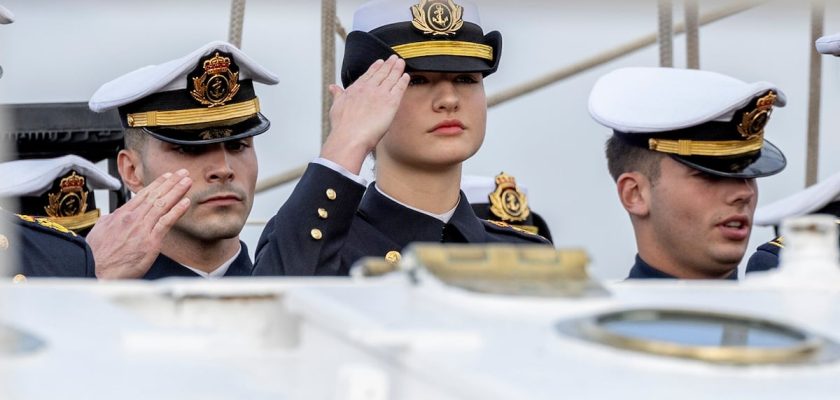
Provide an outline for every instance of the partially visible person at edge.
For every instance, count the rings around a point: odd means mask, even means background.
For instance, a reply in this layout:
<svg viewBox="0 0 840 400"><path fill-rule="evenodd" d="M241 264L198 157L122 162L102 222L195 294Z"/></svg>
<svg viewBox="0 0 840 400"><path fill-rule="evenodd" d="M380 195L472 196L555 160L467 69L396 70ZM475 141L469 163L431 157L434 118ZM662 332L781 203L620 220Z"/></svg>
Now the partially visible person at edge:
<svg viewBox="0 0 840 400"><path fill-rule="evenodd" d="M785 245L784 238L778 234L778 228L784 218L816 213L829 214L838 217L838 224L840 224L840 172L804 190L759 209L756 215L757 219L761 214L763 224L776 226L776 237L768 242L759 246L749 259L746 269L747 273L771 270L777 268L779 264L779 255ZM840 32L820 37L815 43L816 50L823 54L840 57Z"/></svg>
<svg viewBox="0 0 840 400"><path fill-rule="evenodd" d="M118 108L125 131L126 149L118 154L118 168L125 185L137 195L113 213L102 218L87 236L96 260L96 275L100 278L133 278L154 279L175 276L213 278L251 275L252 265L246 246L238 237L252 208L257 174L257 162L253 136L266 132L270 123L260 112L253 82L275 84L279 79L234 46L224 42L212 42L182 58L136 70L103 85L90 99L90 108L98 112Z"/></svg>
<svg viewBox="0 0 840 400"><path fill-rule="evenodd" d="M774 85L766 82L747 83L715 72L668 68L625 68L611 72L599 79L592 90L589 101L590 113L597 122L613 130L613 135L605 144L609 171L615 181L619 200L630 216L635 235L638 253L628 278L737 279L737 268L744 255L750 235L758 194L755 178L776 174L785 167L786 161L781 151L764 138L765 127L775 107L785 105L785 94Z"/></svg>
<svg viewBox="0 0 840 400"><path fill-rule="evenodd" d="M48 219L18 214L0 209L0 263L7 269L0 274L14 276L15 282L23 282L28 277L94 277L94 257L84 239L65 227ZM11 24L15 19L14 14L0 4L0 25ZM0 78L4 72L0 67Z"/></svg>
<svg viewBox="0 0 840 400"><path fill-rule="evenodd" d="M505 223L479 220L459 188L463 162L475 154L484 140L487 107L483 79L497 69L501 52L501 36L497 31L484 35L475 5L460 1L372 1L361 6L354 15L353 31L347 37L341 76L345 89L330 86L334 101L330 114L332 129L321 150L320 157L310 164L291 196L266 226L256 250L254 275L347 275L353 262L370 255L396 263L405 247L411 242L484 243L491 242L548 243L543 237L512 228ZM368 186L359 174L367 154L374 153L376 181Z"/></svg>

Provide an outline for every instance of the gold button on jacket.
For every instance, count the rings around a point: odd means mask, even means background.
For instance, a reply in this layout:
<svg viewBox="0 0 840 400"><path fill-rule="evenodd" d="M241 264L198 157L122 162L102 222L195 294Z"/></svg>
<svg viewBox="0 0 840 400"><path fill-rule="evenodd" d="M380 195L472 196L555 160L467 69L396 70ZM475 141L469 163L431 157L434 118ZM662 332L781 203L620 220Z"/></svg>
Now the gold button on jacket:
<svg viewBox="0 0 840 400"><path fill-rule="evenodd" d="M318 240L322 239L323 236L321 230L317 229L312 229L310 233L312 238L316 240Z"/></svg>

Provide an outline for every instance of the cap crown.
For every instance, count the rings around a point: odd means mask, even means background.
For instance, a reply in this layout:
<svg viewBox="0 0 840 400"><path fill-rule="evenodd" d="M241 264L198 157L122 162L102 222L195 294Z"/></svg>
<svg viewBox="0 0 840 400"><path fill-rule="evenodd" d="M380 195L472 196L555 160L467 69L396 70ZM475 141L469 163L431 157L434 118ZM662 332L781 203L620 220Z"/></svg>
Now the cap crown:
<svg viewBox="0 0 840 400"><path fill-rule="evenodd" d="M453 0L406 0L388 1L376 0L363 4L354 15L353 30L347 37L341 77L344 85L348 86L366 71L370 65L378 59L385 59L395 54L406 60L406 71L467 72L479 72L487 76L496 71L501 53L501 35L495 31L485 35L481 26L477 7L472 3Z"/></svg>
<svg viewBox="0 0 840 400"><path fill-rule="evenodd" d="M265 132L269 126L268 120L260 114L259 102L253 87L253 81L269 84L277 84L278 77L258 64L236 47L228 43L219 41L209 43L183 57L161 64L144 67L124 75L105 84L96 91L88 103L93 111L101 112L114 108L119 109L124 127L142 129L161 140L179 144L207 144L251 136Z"/></svg>

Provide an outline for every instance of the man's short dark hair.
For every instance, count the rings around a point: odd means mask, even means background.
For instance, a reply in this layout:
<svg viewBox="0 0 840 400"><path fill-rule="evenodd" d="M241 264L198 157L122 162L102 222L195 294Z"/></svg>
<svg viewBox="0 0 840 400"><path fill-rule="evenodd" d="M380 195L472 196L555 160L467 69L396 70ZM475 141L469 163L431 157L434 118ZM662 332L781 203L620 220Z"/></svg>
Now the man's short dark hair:
<svg viewBox="0 0 840 400"><path fill-rule="evenodd" d="M613 134L606 142L605 149L609 171L614 181L617 181L620 175L627 172L638 172L644 175L654 184L660 175L660 162L664 155L650 150L629 144L623 139Z"/></svg>
<svg viewBox="0 0 840 400"><path fill-rule="evenodd" d="M148 139L148 135L143 129L135 128L126 128L124 131L124 140L126 149L128 149L136 151L141 152L146 143Z"/></svg>

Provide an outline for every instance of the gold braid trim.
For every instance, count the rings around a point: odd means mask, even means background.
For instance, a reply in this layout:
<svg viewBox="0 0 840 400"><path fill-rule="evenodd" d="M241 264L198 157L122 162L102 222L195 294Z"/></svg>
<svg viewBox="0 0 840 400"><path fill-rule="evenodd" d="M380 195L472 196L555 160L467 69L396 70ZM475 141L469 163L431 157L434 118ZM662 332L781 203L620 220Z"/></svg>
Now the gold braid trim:
<svg viewBox="0 0 840 400"><path fill-rule="evenodd" d="M492 61L493 59L493 49L491 46L469 42L457 41L424 41L394 46L392 48L401 58L408 59L426 56L446 55L453 56L461 56L474 57Z"/></svg>
<svg viewBox="0 0 840 400"><path fill-rule="evenodd" d="M187 125L221 121L237 118L253 116L260 111L259 100L255 98L251 100L239 103L209 108L200 108L180 110L162 111L152 111L140 113L135 113L127 115L127 122L130 127L159 127Z"/></svg>
<svg viewBox="0 0 840 400"><path fill-rule="evenodd" d="M759 151L763 145L763 135L759 135L753 138L745 140L713 141L683 140L649 139L649 149L654 151L685 156L722 156L739 155Z"/></svg>

